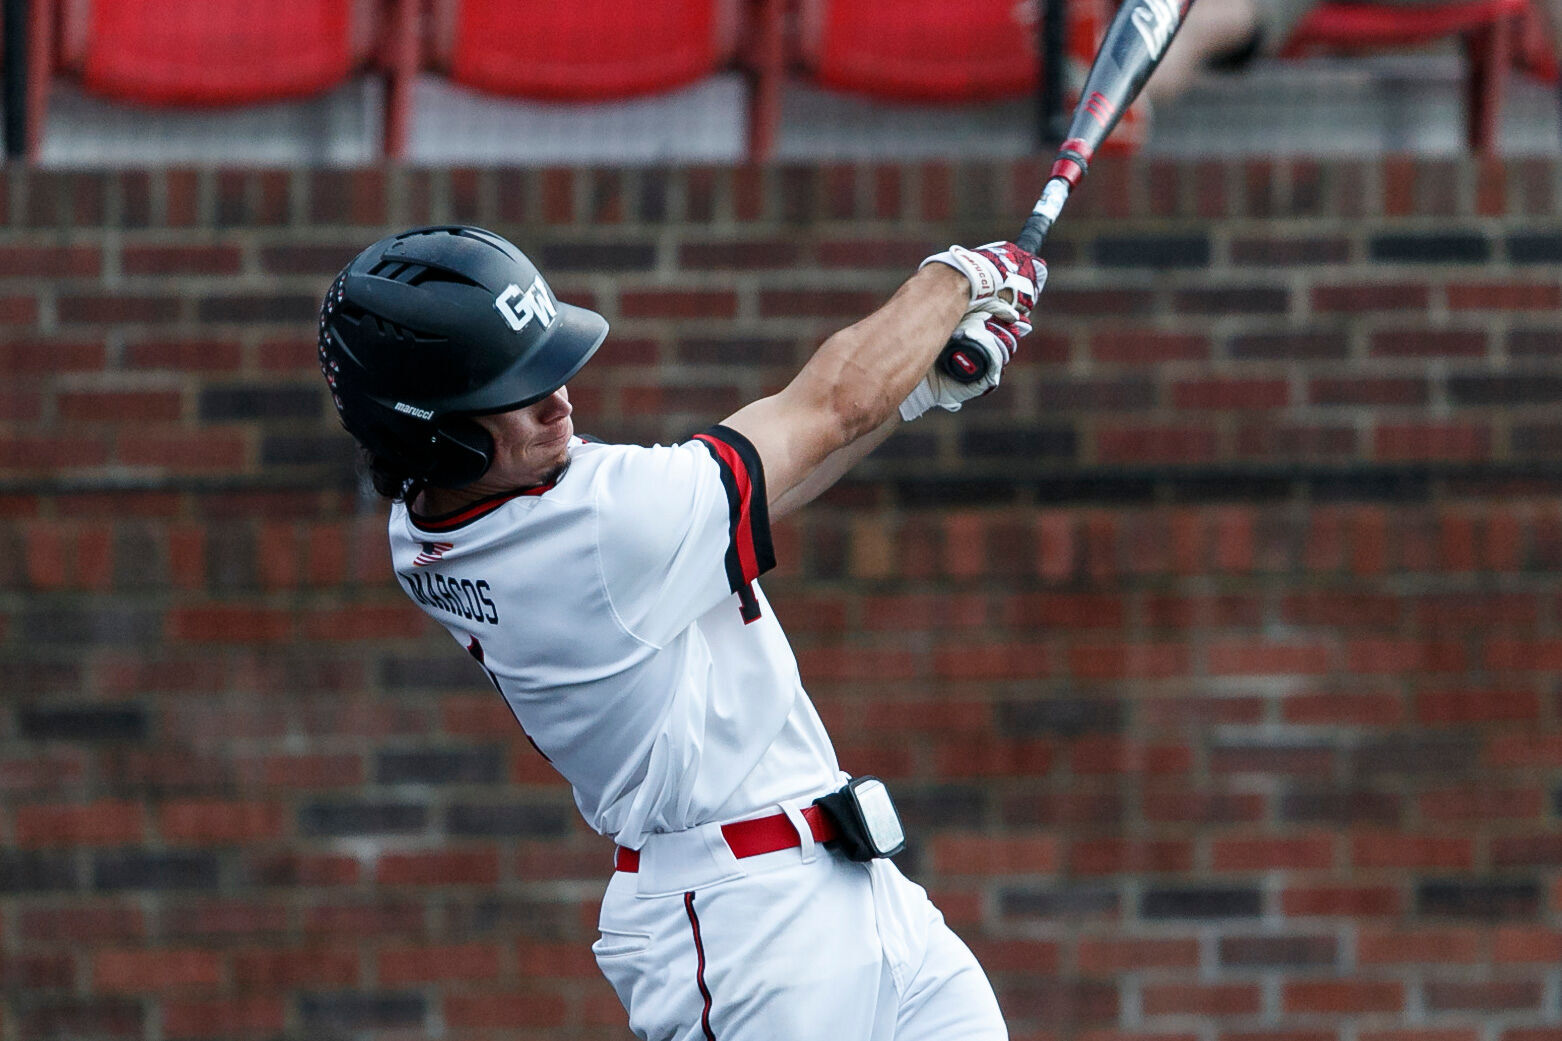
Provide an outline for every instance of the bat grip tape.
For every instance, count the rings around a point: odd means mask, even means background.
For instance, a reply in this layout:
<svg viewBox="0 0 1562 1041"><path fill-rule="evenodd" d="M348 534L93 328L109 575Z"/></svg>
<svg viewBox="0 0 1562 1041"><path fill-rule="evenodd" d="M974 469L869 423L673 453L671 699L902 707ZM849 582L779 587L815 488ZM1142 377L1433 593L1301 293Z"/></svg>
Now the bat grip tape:
<svg viewBox="0 0 1562 1041"><path fill-rule="evenodd" d="M1033 212L1027 220L1015 241L1019 248L1027 252L1034 253L1039 249L1052 225L1053 221L1043 214Z"/></svg>

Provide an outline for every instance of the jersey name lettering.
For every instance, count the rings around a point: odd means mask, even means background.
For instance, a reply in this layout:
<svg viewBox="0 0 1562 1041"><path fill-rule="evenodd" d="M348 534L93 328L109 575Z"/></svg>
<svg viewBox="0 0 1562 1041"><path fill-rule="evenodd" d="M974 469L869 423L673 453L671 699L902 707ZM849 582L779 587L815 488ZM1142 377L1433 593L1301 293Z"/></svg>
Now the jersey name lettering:
<svg viewBox="0 0 1562 1041"><path fill-rule="evenodd" d="M413 598L423 605L448 612L469 621L498 625L499 617L496 605L488 594L491 588L487 581L455 578L436 573L414 573L402 576Z"/></svg>

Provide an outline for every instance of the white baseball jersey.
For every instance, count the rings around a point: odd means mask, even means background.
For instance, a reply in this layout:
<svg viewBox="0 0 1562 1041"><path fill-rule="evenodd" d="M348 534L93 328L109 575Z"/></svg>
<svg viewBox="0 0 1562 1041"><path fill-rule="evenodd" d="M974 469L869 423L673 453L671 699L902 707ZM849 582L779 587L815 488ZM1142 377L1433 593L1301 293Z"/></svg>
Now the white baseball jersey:
<svg viewBox="0 0 1562 1041"><path fill-rule="evenodd" d="M599 444L572 438L570 464L554 485L484 499L447 516L425 517L397 502L388 521L394 568L405 591L481 663L532 741L573 787L577 804L592 828L636 849L647 835L732 819L835 788L841 776L833 748L800 679L794 655L755 580L773 565L761 463L744 436L718 425L684 444L650 447Z"/></svg>
<svg viewBox="0 0 1562 1041"><path fill-rule="evenodd" d="M640 852L638 867L616 871L604 895L595 954L639 1038L663 1041L839 1041L1004 1041L1007 1035L990 983L922 891L887 861L857 864L817 847L800 809L844 779L825 731L800 682L796 661L755 580L772 565L762 464L739 433L717 425L684 445L647 448L571 441L571 463L554 485L485 499L447 516L426 518L397 503L389 520L394 567L405 590L482 664L533 741L574 788L577 804L593 828ZM721 824L781 809L798 827L798 846L739 858L725 844Z"/></svg>

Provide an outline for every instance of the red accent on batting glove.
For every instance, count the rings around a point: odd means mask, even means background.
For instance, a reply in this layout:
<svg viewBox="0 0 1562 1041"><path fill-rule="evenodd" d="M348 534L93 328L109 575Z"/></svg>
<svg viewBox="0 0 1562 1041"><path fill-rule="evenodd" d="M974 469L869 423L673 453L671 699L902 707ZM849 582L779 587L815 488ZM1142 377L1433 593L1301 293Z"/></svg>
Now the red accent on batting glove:
<svg viewBox="0 0 1562 1041"><path fill-rule="evenodd" d="M1005 363L1005 368L1017 352L1020 338L1031 330L1029 323L1005 323L995 317L985 320L984 327L1006 347L1009 356Z"/></svg>
<svg viewBox="0 0 1562 1041"><path fill-rule="evenodd" d="M1011 242L1004 241L991 243L975 248L974 252L994 263L1004 277L1004 285L1014 291L1015 297L1013 304L1019 318L1025 318L1034 306L1041 286L1045 284L1046 262Z"/></svg>

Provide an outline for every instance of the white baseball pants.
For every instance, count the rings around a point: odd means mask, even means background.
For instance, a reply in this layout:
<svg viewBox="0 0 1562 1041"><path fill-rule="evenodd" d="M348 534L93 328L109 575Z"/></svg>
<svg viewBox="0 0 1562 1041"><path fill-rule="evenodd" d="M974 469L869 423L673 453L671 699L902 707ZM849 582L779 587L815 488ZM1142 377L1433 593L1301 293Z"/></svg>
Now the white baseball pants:
<svg viewBox="0 0 1562 1041"><path fill-rule="evenodd" d="M971 952L948 927L923 890L889 862L854 863L817 845L794 809L789 812L803 839L803 846L739 859L728 849L716 824L651 838L641 850L639 871L614 873L603 900L595 958L629 1014L630 1028L642 1041L1007 1041L1008 1034L990 984Z"/></svg>

